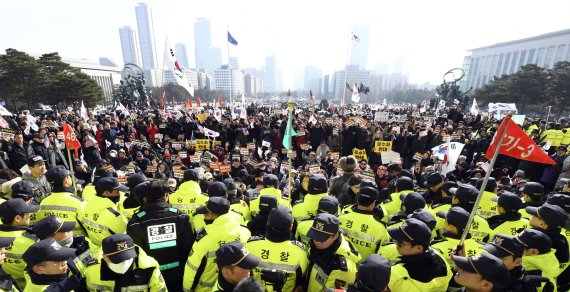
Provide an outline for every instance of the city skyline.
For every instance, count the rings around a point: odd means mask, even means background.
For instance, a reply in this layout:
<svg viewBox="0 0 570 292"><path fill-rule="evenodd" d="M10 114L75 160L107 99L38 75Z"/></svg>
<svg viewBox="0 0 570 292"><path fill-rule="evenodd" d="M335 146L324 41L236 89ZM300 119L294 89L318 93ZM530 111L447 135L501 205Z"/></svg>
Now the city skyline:
<svg viewBox="0 0 570 292"><path fill-rule="evenodd" d="M570 1L543 1L540 6L531 1L507 2L479 1L474 5L460 4L452 1L441 1L436 4L419 1L407 1L403 3L378 3L371 1L356 1L350 5L355 9L335 3L317 3L296 1L269 3L262 1L251 1L246 5L229 1L204 2L197 6L180 1L152 1L144 1L152 11L154 25L157 66L161 69L164 39L168 36L172 43L187 43L190 67L194 67L195 49L193 23L202 16L212 22L212 46L221 49L222 64L227 64L226 27L239 42L239 46L231 48L230 57L239 57L240 67L263 68L267 56L275 55L278 61L277 68L283 71L284 87L291 87L298 72L303 72L306 66L315 66L327 74L343 69L346 62L348 32L351 25L368 25L370 29L367 69L384 68L385 64L403 64L401 73L408 74L412 83L422 84L427 81L433 84L440 83L442 74L451 68L460 67L468 50L501 42L570 28L570 19L564 16L570 9ZM3 36L0 40L0 50L13 48L37 55L55 51L68 58L85 58L96 60L105 56L121 64L122 56L118 28L125 26L138 27L132 10L140 1L123 1L100 1L96 3L68 1L59 1L55 4L38 1L16 1L4 3L0 13L0 24ZM39 30L35 23L43 23ZM66 19L65 23L54 19Z"/></svg>

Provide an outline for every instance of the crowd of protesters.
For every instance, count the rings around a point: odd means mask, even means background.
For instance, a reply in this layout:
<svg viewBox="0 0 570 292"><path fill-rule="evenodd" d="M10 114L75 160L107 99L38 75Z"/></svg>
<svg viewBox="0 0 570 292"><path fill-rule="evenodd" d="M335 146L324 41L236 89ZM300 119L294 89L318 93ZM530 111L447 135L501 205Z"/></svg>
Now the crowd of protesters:
<svg viewBox="0 0 570 292"><path fill-rule="evenodd" d="M566 153L570 139L570 123L562 118L525 119L520 127L557 163L552 165L526 161L500 155L491 170L485 155L501 122L493 113L472 114L455 105L439 110L424 111L417 107L367 105L323 108L297 106L291 109L251 104L246 108L235 110L229 107L174 108L123 112L100 111L85 117L69 112L41 114L31 123L28 115L21 113L4 117L10 128L2 129L0 182L4 204L20 198L32 205L39 205L58 192L69 192L88 205L99 197L105 198L119 188L104 189L117 181L126 186L121 199L112 200L111 215L124 216L125 226L102 238L89 228L89 206L77 214L77 227L92 244L93 258L111 255L124 250L110 251L117 243L137 248L137 260L159 266L165 279L148 276L149 291L218 291L255 291L257 282L267 291L322 291L328 287L353 291L442 291L567 291L570 287L570 272L566 268L570 260L568 212L570 208L570 156ZM161 200L189 224L176 222L178 240L183 236L189 245L181 249L180 267L165 264L152 242L138 239L141 235L130 223L137 218L144 225L150 203ZM465 144L453 170L441 175L443 158L432 150L449 141ZM490 170L491 174L463 249L456 250L485 175ZM277 265L280 260L296 261L293 275L287 274L281 286L261 272L275 267L287 271L287 264ZM292 241L295 247L274 259L263 244ZM89 266L79 269L76 287L95 291L97 286L89 276ZM80 149L67 150L62 126L70 125L81 145ZM3 266L3 273L11 275L20 290L34 281L37 271L27 272L25 282ZM43 222L54 212L35 217L31 208L32 219L22 225L27 233L34 234L34 226ZM0 240L19 216L8 217L1 213ZM212 234L228 232L240 239L220 240L214 250ZM229 229L214 229L215 222L224 219L236 224ZM559 268L553 270L532 260L534 255ZM391 142L389 150L377 151L377 141ZM235 277L234 264L248 272L245 277ZM250 269L256 282L237 284L248 275ZM215 270L209 261L218 254L223 255ZM294 134L290 138L287 128L289 116ZM291 152L284 145L284 139L291 139ZM117 238L115 233L127 233L127 238ZM15 244L5 244L8 255ZM192 260L199 253L204 253L204 259ZM115 261L107 263L116 274ZM135 187L146 183L146 192ZM37 237L35 245L47 239ZM243 242L233 246L229 241ZM193 197L186 203L184 196Z"/></svg>

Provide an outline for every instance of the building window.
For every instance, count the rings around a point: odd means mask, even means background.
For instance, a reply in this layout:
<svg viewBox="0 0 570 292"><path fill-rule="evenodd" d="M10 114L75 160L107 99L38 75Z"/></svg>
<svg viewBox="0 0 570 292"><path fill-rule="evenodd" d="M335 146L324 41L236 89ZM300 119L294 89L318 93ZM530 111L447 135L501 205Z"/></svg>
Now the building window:
<svg viewBox="0 0 570 292"><path fill-rule="evenodd" d="M567 45L565 44L561 44L563 45L559 45L557 49L556 56L554 62L555 63L560 62L558 61L563 61L564 51L565 53Z"/></svg>
<svg viewBox="0 0 570 292"><path fill-rule="evenodd" d="M528 58L526 64L524 65L529 64L533 63L534 56L535 50L536 49L530 49L532 50L529 50Z"/></svg>
<svg viewBox="0 0 570 292"><path fill-rule="evenodd" d="M498 63L495 74L496 76L500 76L500 70L502 67L504 54L500 54Z"/></svg>
<svg viewBox="0 0 570 292"><path fill-rule="evenodd" d="M509 72L509 74L513 73L515 69L518 58L518 52L514 52L512 57L511 66Z"/></svg>
<svg viewBox="0 0 570 292"><path fill-rule="evenodd" d="M524 66L525 64L526 51L521 51L520 59L519 61L519 65L518 67ZM515 69L518 70L518 68Z"/></svg>
<svg viewBox="0 0 570 292"><path fill-rule="evenodd" d="M552 68L551 63L552 59L554 55L554 51L555 47L553 46L549 46L547 50L543 66L544 68L548 68L548 69Z"/></svg>
<svg viewBox="0 0 570 292"><path fill-rule="evenodd" d="M501 75L503 74L507 74L508 64L509 66L511 54L510 51L508 54L507 52L505 59L502 71L501 70Z"/></svg>
<svg viewBox="0 0 570 292"><path fill-rule="evenodd" d="M545 48L543 47L544 48L540 48L537 53L536 63L538 66L542 66L544 62L545 52Z"/></svg>

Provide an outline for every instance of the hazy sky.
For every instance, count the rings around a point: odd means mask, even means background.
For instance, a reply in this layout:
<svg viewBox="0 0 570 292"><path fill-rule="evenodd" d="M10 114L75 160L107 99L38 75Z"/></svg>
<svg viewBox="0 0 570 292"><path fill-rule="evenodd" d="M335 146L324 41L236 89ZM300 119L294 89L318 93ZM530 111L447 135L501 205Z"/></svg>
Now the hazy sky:
<svg viewBox="0 0 570 292"><path fill-rule="evenodd" d="M392 65L397 57L403 57L403 72L410 75L411 82L422 84L427 81L438 85L444 72L449 69L461 66L468 49L570 28L570 0L516 1L497 0L459 1L420 0L380 1L336 1L298 0L276 1L266 0L218 1L145 0L153 12L158 60L161 66L166 34L173 48L176 42L187 43L190 63L194 64L194 47L193 26L195 18L204 17L211 20L214 45L222 47L224 63L226 59L226 25L239 43L238 47L230 46L230 55L239 57L240 67L261 67L267 55L275 54L285 76L285 87L292 87L296 76L307 64L322 68L325 74L343 68L346 58L348 26L354 24L368 24L371 28L368 68L380 63ZM47 1L31 0L19 1L1 0L0 5L0 49L13 48L35 54L57 51L65 58L84 58L96 60L104 55L123 65L118 30L122 25L136 28L135 7L139 1L130 0L64 1L53 0Z"/></svg>

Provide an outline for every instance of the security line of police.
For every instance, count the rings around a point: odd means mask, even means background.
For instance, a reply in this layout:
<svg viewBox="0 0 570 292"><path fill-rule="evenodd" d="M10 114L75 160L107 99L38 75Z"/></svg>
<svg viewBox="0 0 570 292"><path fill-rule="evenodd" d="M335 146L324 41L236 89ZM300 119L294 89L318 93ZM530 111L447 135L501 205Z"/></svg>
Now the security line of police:
<svg viewBox="0 0 570 292"><path fill-rule="evenodd" d="M282 197L275 174L264 175L260 195L245 203L237 181L230 179L210 184L205 194L200 191L198 170L185 170L182 184L177 189L162 181L150 181L142 175L131 174L124 184L117 179L112 168L96 169L92 185L86 186L81 197L75 196L71 174L64 168L54 167L44 174L52 192L44 198L33 197L30 182L21 181L12 185L13 197L0 203L0 291L241 291L252 291L255 283L264 291L327 291L333 289L359 291L567 291L570 279L568 267L570 253L567 224L570 205L570 181L565 180L561 193L546 196L541 184L528 182L522 190L522 198L510 192L497 193L497 182L490 179L464 245L458 249L459 240L465 229L483 180L476 181L474 185L445 182L441 174L433 173L427 179L429 195L414 192L414 181L404 176L397 178L388 200L380 201L378 188L372 183L363 182L356 187L357 198L354 205L340 206L338 199L329 195L329 182L322 174L311 175L308 182L308 195L294 203ZM33 157L27 162L31 166L44 162ZM434 199L427 204L425 197Z"/></svg>

